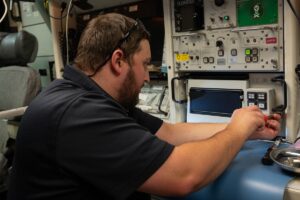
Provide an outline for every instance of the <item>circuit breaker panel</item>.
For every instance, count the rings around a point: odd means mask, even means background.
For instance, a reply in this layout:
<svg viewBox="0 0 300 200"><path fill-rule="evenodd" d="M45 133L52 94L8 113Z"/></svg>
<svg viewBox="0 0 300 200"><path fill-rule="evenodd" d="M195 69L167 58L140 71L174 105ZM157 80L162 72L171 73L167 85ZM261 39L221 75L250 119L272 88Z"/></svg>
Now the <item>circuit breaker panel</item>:
<svg viewBox="0 0 300 200"><path fill-rule="evenodd" d="M195 71L206 71L211 72L215 71L238 72L284 72L283 50L283 21L282 17L283 7L281 0L175 0L171 2L173 11L173 47L174 60L176 72Z"/></svg>

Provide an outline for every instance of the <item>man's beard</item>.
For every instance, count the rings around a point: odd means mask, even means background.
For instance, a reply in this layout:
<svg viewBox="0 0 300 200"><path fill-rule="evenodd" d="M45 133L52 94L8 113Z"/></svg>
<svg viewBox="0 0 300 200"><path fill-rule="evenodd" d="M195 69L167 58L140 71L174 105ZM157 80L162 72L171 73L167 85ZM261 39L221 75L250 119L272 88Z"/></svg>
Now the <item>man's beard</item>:
<svg viewBox="0 0 300 200"><path fill-rule="evenodd" d="M133 109L138 103L139 99L139 91L136 91L136 87L137 85L135 77L132 69L130 67L130 70L129 70L126 78L123 84L123 87L120 89L119 94L120 94L119 99L120 104L125 108L129 110Z"/></svg>

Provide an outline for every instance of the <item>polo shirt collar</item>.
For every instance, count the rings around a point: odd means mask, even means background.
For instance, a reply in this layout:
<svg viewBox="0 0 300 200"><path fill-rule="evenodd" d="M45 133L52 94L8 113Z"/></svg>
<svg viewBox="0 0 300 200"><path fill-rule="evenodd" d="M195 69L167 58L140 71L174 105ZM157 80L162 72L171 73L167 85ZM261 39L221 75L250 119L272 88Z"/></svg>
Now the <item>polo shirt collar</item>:
<svg viewBox="0 0 300 200"><path fill-rule="evenodd" d="M63 78L71 81L82 87L88 91L102 92L106 92L91 79L81 71L72 65L67 65L66 67L65 65L64 71Z"/></svg>

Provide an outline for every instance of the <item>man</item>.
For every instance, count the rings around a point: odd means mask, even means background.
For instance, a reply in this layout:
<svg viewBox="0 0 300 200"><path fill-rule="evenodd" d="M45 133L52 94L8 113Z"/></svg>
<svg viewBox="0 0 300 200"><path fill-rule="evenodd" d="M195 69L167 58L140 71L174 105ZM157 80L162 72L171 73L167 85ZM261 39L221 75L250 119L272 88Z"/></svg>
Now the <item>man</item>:
<svg viewBox="0 0 300 200"><path fill-rule="evenodd" d="M149 40L149 35L140 22L118 14L105 14L97 17L90 22L83 33L79 42L77 55L73 66L66 66L64 74L64 80L56 80L35 99L25 113L18 134L15 161L12 174L12 181L9 193L9 200L16 199L20 200L25 199L86 199L149 199L149 194L172 196L185 195L200 188L212 181L223 172L247 139L263 138L268 139L275 137L280 129L279 123L280 115L274 115L274 119L268 121L266 127L262 112L256 107L241 108L235 111L229 124L190 124L186 123L170 124L142 112L134 107L137 102L139 92L144 83L150 81L147 67L151 59Z"/></svg>

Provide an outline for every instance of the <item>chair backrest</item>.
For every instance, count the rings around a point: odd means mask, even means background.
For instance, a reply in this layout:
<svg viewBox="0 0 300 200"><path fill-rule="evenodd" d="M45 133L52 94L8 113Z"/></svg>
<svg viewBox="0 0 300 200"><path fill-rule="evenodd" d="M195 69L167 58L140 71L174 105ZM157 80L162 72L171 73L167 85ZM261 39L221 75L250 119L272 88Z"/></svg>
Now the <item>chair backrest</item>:
<svg viewBox="0 0 300 200"><path fill-rule="evenodd" d="M1 33L0 36L0 67L6 66L10 66L14 65L19 66L26 66L28 62L29 63L34 61L37 55L38 47L38 42L36 37L30 33L25 31L19 31L21 32L13 33Z"/></svg>
<svg viewBox="0 0 300 200"><path fill-rule="evenodd" d="M6 110L24 106L28 105L32 99L36 96L41 87L40 77L38 73L35 69L28 67L27 64L34 61L36 57L38 48L38 44L37 40L35 36L25 31L21 31L17 33L5 33L0 34L0 110Z"/></svg>

